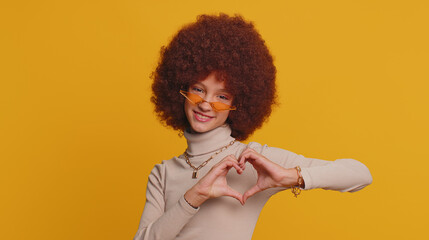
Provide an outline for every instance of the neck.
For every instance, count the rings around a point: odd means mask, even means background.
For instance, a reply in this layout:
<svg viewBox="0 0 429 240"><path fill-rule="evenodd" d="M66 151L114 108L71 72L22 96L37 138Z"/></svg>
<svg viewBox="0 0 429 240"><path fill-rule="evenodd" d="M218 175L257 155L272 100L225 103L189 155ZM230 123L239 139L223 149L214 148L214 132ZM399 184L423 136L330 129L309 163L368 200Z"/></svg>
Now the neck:
<svg viewBox="0 0 429 240"><path fill-rule="evenodd" d="M201 155L213 152L229 144L229 143L235 139L231 135L231 130L229 126L225 124L210 131L202 133L198 133L186 131L185 130L184 135L187 140L188 147L186 152L190 155Z"/></svg>

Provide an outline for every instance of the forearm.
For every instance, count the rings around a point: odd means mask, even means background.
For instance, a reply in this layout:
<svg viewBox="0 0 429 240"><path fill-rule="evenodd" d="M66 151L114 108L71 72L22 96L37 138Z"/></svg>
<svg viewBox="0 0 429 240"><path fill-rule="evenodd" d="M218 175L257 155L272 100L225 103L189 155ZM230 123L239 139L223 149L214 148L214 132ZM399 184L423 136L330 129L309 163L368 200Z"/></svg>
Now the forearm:
<svg viewBox="0 0 429 240"><path fill-rule="evenodd" d="M179 233L182 229L192 218L196 214L198 210L193 208L187 204L182 195L177 204L165 212L155 220L151 223L149 219L154 217L149 216L148 212L144 211L141 221L140 226L137 233L134 238L134 240L165 240L174 239Z"/></svg>
<svg viewBox="0 0 429 240"><path fill-rule="evenodd" d="M372 177L367 167L360 162L353 159L339 159L332 161L311 158L307 158L301 155L282 149L260 145L256 143L251 143L252 147L272 161L287 169L292 169L298 165L302 169L301 173L304 181L304 189L309 189L320 188L345 192L345 191L352 192L359 190L372 183Z"/></svg>
<svg viewBox="0 0 429 240"><path fill-rule="evenodd" d="M138 230L133 240L153 240L160 239L164 240L173 239L177 236L187 222L188 223L197 212L197 210L188 205L184 200L183 196L176 196L175 199L176 203L173 202L170 206L166 207L165 185L164 187L165 179L164 181L165 173L164 164L156 164L148 178L148 181L146 193L146 201L140 221Z"/></svg>
<svg viewBox="0 0 429 240"><path fill-rule="evenodd" d="M354 192L359 190L372 183L372 177L367 167L363 164L353 159L339 159L326 165L302 168L302 173L304 180L305 178L306 185L305 189L321 188L331 190L335 190L343 192Z"/></svg>

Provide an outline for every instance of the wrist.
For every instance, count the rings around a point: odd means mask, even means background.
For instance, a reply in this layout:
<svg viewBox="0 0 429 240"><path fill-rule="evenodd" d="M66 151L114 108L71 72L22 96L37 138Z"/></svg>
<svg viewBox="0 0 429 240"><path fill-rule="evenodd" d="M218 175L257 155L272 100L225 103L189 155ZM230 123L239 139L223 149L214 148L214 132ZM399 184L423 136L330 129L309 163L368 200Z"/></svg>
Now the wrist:
<svg viewBox="0 0 429 240"><path fill-rule="evenodd" d="M295 168L284 169L284 175L281 182L281 186L284 187L290 187L297 186L298 184L298 180L299 176Z"/></svg>
<svg viewBox="0 0 429 240"><path fill-rule="evenodd" d="M203 194L194 186L185 193L184 197L186 202L191 206L195 208L197 208L207 200L208 200L208 197L204 194Z"/></svg>
<svg viewBox="0 0 429 240"><path fill-rule="evenodd" d="M284 176L281 182L281 186L284 187L299 187L303 189L305 188L305 184L301 174L296 168L290 168L284 170Z"/></svg>

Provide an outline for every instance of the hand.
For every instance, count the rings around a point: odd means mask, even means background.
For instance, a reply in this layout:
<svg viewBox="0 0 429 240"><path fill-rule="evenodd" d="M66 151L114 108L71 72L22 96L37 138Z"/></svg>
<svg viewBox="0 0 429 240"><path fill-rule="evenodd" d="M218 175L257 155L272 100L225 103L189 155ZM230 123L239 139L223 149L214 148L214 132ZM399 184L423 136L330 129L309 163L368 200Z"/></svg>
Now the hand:
<svg viewBox="0 0 429 240"><path fill-rule="evenodd" d="M246 148L240 156L238 163L240 167L244 170L245 168L245 162L251 163L256 170L258 175L258 178L256 184L245 192L242 200L242 204L244 204L248 198L259 192L260 192L269 188L278 187L289 187L297 185L298 177L297 171L293 168L288 169L284 168L277 164L271 161L251 148Z"/></svg>
<svg viewBox="0 0 429 240"><path fill-rule="evenodd" d="M242 194L231 188L227 183L226 176L231 168L235 168L238 174L240 174L243 172L243 168L240 167L237 160L235 156L229 155L221 161L214 165L206 175L202 178L189 190L185 194L185 198L192 206L197 207L207 200L211 198L216 198L222 196L229 196L237 199L241 204L245 204L242 200Z"/></svg>

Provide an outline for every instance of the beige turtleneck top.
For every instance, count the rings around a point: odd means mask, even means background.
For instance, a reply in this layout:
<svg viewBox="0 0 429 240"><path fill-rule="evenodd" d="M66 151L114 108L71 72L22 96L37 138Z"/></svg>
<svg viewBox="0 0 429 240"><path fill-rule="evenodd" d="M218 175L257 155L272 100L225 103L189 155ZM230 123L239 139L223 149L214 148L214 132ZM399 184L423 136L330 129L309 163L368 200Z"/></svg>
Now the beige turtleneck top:
<svg viewBox="0 0 429 240"><path fill-rule="evenodd" d="M146 202L138 230L133 240L167 240L171 239L184 240L219 240L238 240L251 239L256 222L263 207L269 198L274 194L286 188L272 188L256 194L247 200L243 207L236 199L227 196L208 200L196 209L187 204L184 199L185 192L198 182L198 180L210 170L212 166L228 155L233 154L238 158L243 150L247 147L252 148L272 161L286 168L292 168L298 165L301 167L306 189L320 188L345 192L352 192L360 190L372 182L371 174L365 165L353 159L341 159L330 161L308 158L289 151L252 142L247 145L236 141L234 144L214 157L206 166L199 170L199 178L192 179L192 168L186 163L183 155L171 159L155 165L148 178L146 197ZM235 139L230 136L231 130L228 125L224 125L208 132L200 134L192 134L185 132L184 136L187 140L188 146L187 152L193 156L190 160L194 166L198 166L221 148ZM257 173L251 164L247 163L246 169L240 176L234 171L230 171L227 176L228 184L237 191L243 193L255 184L257 179Z"/></svg>

